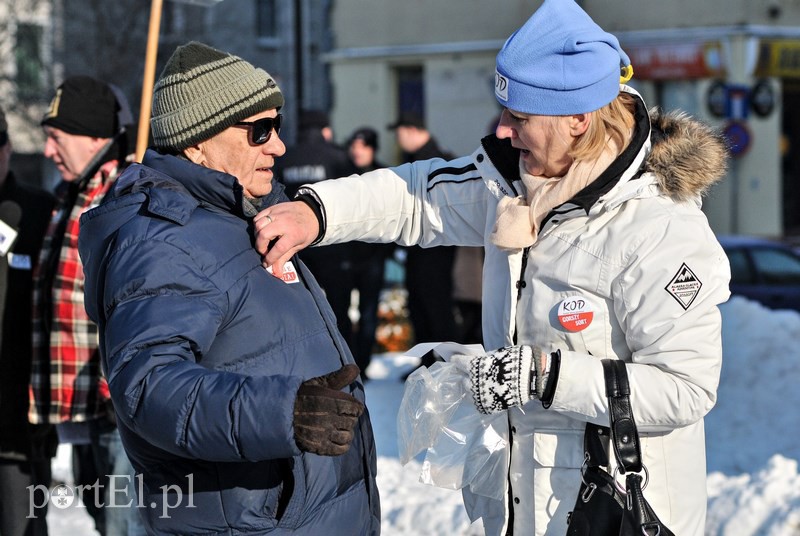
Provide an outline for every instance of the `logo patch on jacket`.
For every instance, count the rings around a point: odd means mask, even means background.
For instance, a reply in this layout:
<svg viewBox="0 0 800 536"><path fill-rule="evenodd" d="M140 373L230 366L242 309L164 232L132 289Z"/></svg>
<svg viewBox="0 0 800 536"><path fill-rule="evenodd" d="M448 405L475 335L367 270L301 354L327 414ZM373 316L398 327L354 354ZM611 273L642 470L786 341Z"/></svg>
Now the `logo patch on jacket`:
<svg viewBox="0 0 800 536"><path fill-rule="evenodd" d="M696 298L702 286L701 282L697 277L684 262L678 271L665 288L666 291L677 300L680 305L686 310Z"/></svg>
<svg viewBox="0 0 800 536"><path fill-rule="evenodd" d="M593 319L594 309L590 302L583 296L578 295L564 299L559 305L557 314L559 322L564 329L571 332L578 332L588 328Z"/></svg>

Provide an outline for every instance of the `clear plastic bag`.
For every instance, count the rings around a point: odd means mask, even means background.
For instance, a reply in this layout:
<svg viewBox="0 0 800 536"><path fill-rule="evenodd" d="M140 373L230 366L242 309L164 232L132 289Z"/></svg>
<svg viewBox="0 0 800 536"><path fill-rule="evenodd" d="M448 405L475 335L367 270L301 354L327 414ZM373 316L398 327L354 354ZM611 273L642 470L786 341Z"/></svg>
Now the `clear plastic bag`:
<svg viewBox="0 0 800 536"><path fill-rule="evenodd" d="M479 355L485 352L480 345L463 346L452 343L442 343L437 345L420 345L409 350L408 355L422 355L431 348L446 361L438 361L428 368L420 367L408 377L398 415L398 441L400 460L403 465L420 453L426 451L420 476L421 483L449 489L461 489L468 486L471 492L498 500L503 499L507 474L509 436L507 414L503 412L491 415L483 415L475 408L469 386L469 375L464 366L465 360L449 361L452 355Z"/></svg>

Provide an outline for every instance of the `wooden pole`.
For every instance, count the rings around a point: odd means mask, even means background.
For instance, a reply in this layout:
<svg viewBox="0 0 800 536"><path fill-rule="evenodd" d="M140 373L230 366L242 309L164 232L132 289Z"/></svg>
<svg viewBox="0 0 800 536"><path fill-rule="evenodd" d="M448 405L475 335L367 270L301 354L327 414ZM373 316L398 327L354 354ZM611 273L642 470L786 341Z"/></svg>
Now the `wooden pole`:
<svg viewBox="0 0 800 536"><path fill-rule="evenodd" d="M141 162L149 140L151 105L155 75L155 68L158 46L159 31L163 0L151 0L151 9L143 81L139 118L136 152L136 162Z"/></svg>

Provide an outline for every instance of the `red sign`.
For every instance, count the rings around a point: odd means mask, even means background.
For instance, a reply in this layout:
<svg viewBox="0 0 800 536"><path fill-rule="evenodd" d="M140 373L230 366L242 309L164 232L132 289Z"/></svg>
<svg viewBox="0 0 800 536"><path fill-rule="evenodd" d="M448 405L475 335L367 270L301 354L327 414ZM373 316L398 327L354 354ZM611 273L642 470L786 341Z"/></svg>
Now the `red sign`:
<svg viewBox="0 0 800 536"><path fill-rule="evenodd" d="M721 48L719 43L677 43L623 47L630 57L634 72L634 79L689 79L719 76L724 72L721 60Z"/></svg>

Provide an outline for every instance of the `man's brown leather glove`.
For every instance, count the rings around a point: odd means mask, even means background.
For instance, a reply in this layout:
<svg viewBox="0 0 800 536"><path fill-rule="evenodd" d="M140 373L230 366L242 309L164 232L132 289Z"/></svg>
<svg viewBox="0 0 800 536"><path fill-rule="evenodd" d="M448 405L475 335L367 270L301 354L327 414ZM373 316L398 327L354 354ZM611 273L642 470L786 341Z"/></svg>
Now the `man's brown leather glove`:
<svg viewBox="0 0 800 536"><path fill-rule="evenodd" d="M353 438L353 430L365 406L350 394L340 391L358 377L360 370L355 364L348 364L338 370L325 375L307 380L299 387L294 409L294 434L296 444L301 450L325 456L336 456L344 454L349 448Z"/></svg>

